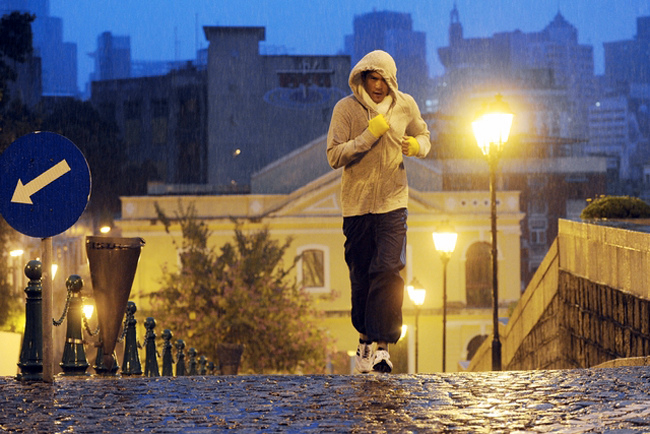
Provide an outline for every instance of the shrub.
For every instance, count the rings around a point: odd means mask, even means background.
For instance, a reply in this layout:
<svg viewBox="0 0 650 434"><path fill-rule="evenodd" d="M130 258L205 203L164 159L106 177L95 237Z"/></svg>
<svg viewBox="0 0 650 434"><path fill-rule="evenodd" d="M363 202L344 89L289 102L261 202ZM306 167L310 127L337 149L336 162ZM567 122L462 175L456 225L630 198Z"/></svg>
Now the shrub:
<svg viewBox="0 0 650 434"><path fill-rule="evenodd" d="M627 196L605 196L594 200L582 211L580 217L583 219L615 219L646 218L650 217L650 206L639 198Z"/></svg>

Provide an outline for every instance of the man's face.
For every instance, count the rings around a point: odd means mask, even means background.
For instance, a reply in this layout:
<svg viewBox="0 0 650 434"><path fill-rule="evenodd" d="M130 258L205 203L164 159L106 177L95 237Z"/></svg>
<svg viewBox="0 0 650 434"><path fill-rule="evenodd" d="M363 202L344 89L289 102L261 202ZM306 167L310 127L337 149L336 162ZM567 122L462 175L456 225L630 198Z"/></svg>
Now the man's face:
<svg viewBox="0 0 650 434"><path fill-rule="evenodd" d="M378 73L374 71L370 71L366 76L364 82L364 88L371 98L376 104L381 103L388 94L389 89L387 84L383 77Z"/></svg>

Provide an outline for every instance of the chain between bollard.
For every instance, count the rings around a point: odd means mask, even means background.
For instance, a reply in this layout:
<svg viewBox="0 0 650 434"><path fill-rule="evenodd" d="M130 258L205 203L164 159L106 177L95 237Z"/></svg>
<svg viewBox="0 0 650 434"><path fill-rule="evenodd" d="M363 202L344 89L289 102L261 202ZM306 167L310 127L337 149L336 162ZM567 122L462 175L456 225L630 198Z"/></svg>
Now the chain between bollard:
<svg viewBox="0 0 650 434"><path fill-rule="evenodd" d="M128 324L128 315L126 315L123 324L123 328L122 332L120 336L117 340L117 342L122 343L126 337ZM143 347L141 343L142 342L136 341L137 348L142 349Z"/></svg>
<svg viewBox="0 0 650 434"><path fill-rule="evenodd" d="M128 317L125 317L123 324L123 329L121 334L117 340L118 343L122 343L124 341L127 331L127 325Z"/></svg>
<svg viewBox="0 0 650 434"><path fill-rule="evenodd" d="M67 297L64 309L62 314L59 320L58 321L53 319L53 325L58 327L62 324L66 317L69 309L70 302L73 292L69 290L67 292Z"/></svg>
<svg viewBox="0 0 650 434"><path fill-rule="evenodd" d="M94 332L90 329L86 315L82 312L82 319L84 326L85 329L90 336L95 336L98 334L100 329L99 324L97 327L95 331Z"/></svg>

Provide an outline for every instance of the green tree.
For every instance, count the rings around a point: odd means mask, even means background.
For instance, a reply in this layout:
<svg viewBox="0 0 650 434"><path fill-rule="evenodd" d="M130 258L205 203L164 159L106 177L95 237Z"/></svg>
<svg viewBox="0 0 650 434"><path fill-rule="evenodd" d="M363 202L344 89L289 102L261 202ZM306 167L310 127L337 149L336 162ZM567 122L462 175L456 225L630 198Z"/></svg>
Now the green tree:
<svg viewBox="0 0 650 434"><path fill-rule="evenodd" d="M32 15L13 12L0 18L0 153L4 151L15 139L34 130L38 123L36 119L18 99L10 99L8 92L8 83L17 79L16 63L23 62L32 51L32 39L31 22L36 18ZM16 330L20 325L20 318L24 311L21 297L14 296L13 287L8 277L13 273L9 268L8 252L13 241L18 238L18 233L8 225L4 218L0 217L0 330Z"/></svg>
<svg viewBox="0 0 650 434"><path fill-rule="evenodd" d="M11 143L19 137L35 130L38 126L37 120L34 116L22 103L19 99L12 99L8 91L9 82L17 80L16 64L26 61L28 55L32 53L32 35L31 24L36 17L25 13L13 12L0 18L0 152L4 151Z"/></svg>
<svg viewBox="0 0 650 434"><path fill-rule="evenodd" d="M40 119L33 113L19 100L15 99L0 108L0 153L4 151L10 144L20 137L40 129Z"/></svg>
<svg viewBox="0 0 650 434"><path fill-rule="evenodd" d="M16 11L4 16L0 19L0 104L9 99L6 97L7 91L7 86L9 81L15 81L17 77L16 62L24 62L29 54L33 52L32 41L32 35L31 24L34 20L36 16L30 14L17 12Z"/></svg>
<svg viewBox="0 0 650 434"><path fill-rule="evenodd" d="M326 331L318 325L323 314L316 309L315 302L311 295L297 284L290 274L298 258L285 268L283 258L292 241L290 237L282 243L272 239L267 228L246 234L240 222L235 221L234 238L217 251L208 245L210 233L206 224L197 218L192 204L184 211L180 205L176 218L181 227L182 241L177 247L180 260L179 269L164 267L160 290L152 295L160 323L212 360L216 360L216 343L231 343L244 345L241 371L259 373L325 373L326 357L332 352L333 344ZM158 216L168 232L172 222L158 206Z"/></svg>

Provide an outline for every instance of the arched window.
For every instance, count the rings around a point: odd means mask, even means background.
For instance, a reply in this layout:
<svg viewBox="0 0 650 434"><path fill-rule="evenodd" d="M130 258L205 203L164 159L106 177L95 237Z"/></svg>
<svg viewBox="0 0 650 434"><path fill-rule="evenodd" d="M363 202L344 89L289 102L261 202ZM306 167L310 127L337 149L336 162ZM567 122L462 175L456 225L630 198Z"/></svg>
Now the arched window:
<svg viewBox="0 0 650 434"><path fill-rule="evenodd" d="M297 268L298 280L299 284L306 289L315 292L324 292L329 291L329 250L327 246L317 245L307 245L299 248L297 253L301 256Z"/></svg>
<svg viewBox="0 0 650 434"><path fill-rule="evenodd" d="M490 307L492 303L491 291L492 281L491 245L486 242L479 242L470 246L466 254L466 299L468 307Z"/></svg>

